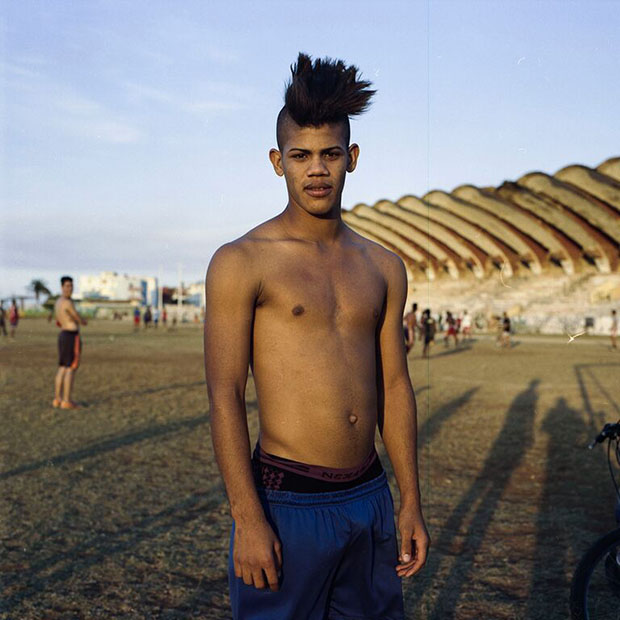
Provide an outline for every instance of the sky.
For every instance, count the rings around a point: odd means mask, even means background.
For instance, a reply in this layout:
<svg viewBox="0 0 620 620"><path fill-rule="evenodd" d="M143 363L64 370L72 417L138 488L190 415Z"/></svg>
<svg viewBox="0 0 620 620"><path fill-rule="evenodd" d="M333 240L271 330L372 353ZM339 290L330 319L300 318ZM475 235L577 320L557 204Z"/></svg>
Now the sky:
<svg viewBox="0 0 620 620"><path fill-rule="evenodd" d="M266 154L275 144L275 120L283 101L284 86L299 50L316 57L340 58L357 66L378 91L370 111L352 122L352 139L362 148L356 171L347 177L342 207L442 189L448 191L461 184L497 185L537 169L551 174L574 162L593 167L620 153L620 1L612 1L363 1L268 1L166 0L0 0L0 298L24 293L32 278L44 279L58 293L60 275L96 274L105 269L133 275L160 275L165 284L176 285L179 267L186 283L203 279L210 257L218 247L280 212L286 205L285 181L274 174Z"/></svg>

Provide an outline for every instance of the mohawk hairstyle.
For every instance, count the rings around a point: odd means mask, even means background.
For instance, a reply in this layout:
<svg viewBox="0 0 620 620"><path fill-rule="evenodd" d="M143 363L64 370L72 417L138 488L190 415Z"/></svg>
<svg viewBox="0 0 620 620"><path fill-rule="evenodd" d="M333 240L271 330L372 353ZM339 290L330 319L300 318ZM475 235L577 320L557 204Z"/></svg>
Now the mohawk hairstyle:
<svg viewBox="0 0 620 620"><path fill-rule="evenodd" d="M335 60L328 58L311 60L308 55L300 52L296 64L291 66L291 78L286 87L284 99L285 104L278 116L277 125L278 146L281 146L281 135L286 117L290 117L296 124L302 127L313 126L317 127L326 123L346 123L348 143L349 127L349 117L359 115L366 111L370 104L370 100L376 91L370 89L371 82L359 79L357 66L351 65L347 67L342 60Z"/></svg>

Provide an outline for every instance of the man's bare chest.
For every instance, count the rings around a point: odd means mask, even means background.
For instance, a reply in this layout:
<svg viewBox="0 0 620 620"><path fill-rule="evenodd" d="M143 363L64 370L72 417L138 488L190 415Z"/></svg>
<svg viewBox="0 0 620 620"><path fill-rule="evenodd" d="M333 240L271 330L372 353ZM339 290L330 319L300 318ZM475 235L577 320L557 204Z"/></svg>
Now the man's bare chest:
<svg viewBox="0 0 620 620"><path fill-rule="evenodd" d="M266 269L257 305L257 317L262 314L275 320L301 326L368 327L374 328L381 314L385 298L385 282L380 273L372 267L365 269L357 265L301 265L297 264L281 265Z"/></svg>

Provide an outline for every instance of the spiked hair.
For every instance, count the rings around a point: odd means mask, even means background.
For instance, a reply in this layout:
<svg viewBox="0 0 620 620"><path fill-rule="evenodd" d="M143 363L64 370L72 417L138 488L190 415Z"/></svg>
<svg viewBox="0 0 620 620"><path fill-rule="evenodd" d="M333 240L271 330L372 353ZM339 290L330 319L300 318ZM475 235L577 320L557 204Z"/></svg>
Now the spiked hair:
<svg viewBox="0 0 620 620"><path fill-rule="evenodd" d="M286 87L284 99L285 103L278 116L277 123L277 139L279 148L282 148L284 125L289 118L302 127L312 126L317 127L326 123L344 123L346 127L346 138L348 143L350 131L349 124L349 117L359 115L366 111L370 104L370 100L376 91L370 89L371 82L358 79L358 69L354 65L346 66L342 60L335 60L328 58L311 60L309 56L300 52L296 64L290 67L292 76Z"/></svg>

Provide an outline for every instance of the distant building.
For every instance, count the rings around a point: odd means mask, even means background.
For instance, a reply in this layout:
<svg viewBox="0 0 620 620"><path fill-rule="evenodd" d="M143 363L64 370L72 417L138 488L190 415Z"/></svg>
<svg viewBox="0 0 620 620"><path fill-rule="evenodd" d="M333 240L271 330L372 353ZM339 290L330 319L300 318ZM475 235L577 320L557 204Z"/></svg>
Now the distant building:
<svg viewBox="0 0 620 620"><path fill-rule="evenodd" d="M157 305L158 297L158 280L154 277L132 276L111 271L105 271L97 275L80 275L78 283L79 293L82 298L90 300L120 301L143 305Z"/></svg>
<svg viewBox="0 0 620 620"><path fill-rule="evenodd" d="M205 307L205 287L204 282L201 281L184 286L184 301L189 304L194 305L198 307Z"/></svg>

